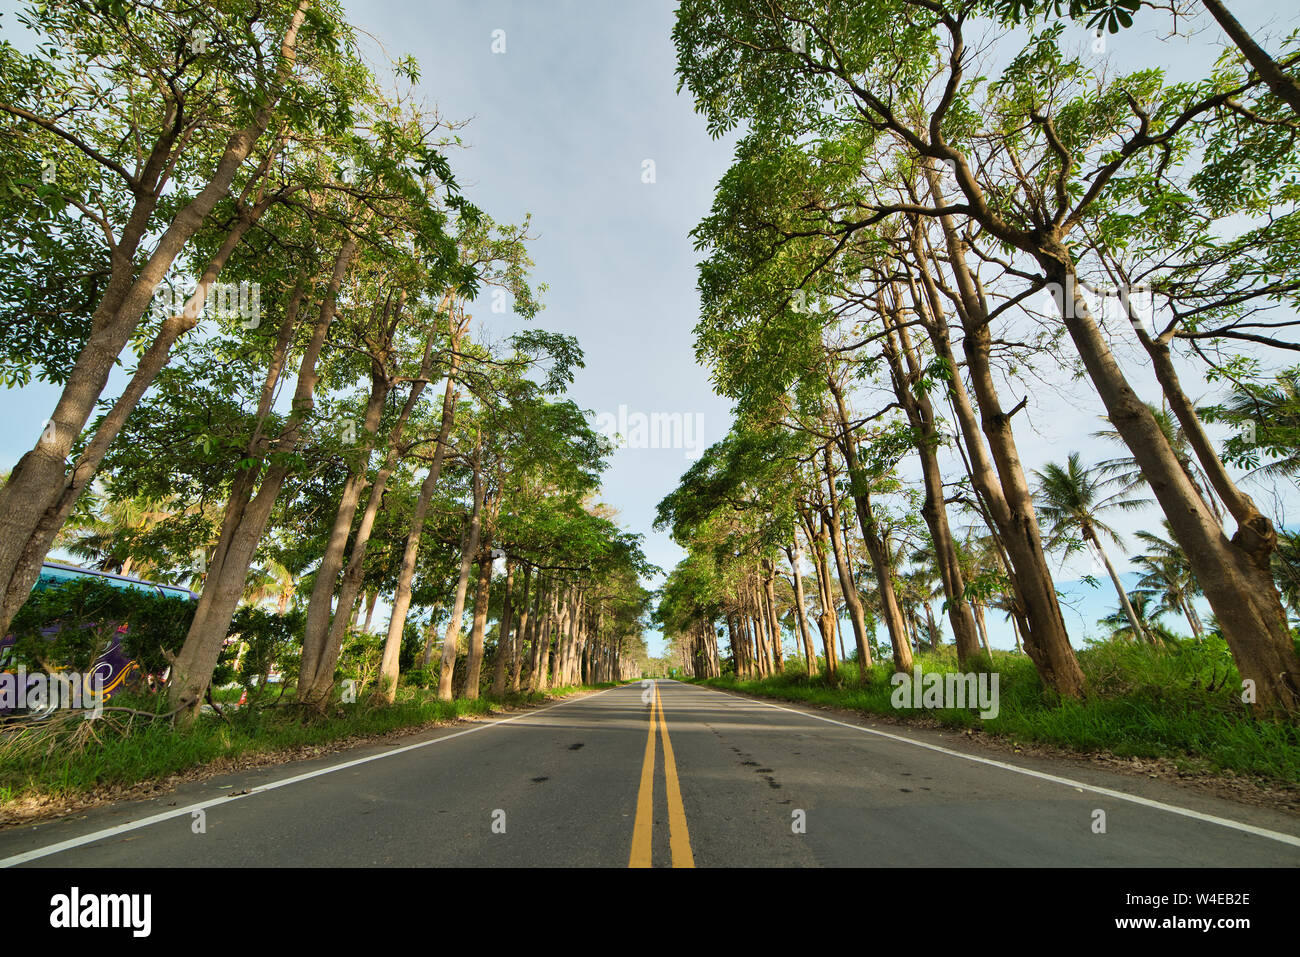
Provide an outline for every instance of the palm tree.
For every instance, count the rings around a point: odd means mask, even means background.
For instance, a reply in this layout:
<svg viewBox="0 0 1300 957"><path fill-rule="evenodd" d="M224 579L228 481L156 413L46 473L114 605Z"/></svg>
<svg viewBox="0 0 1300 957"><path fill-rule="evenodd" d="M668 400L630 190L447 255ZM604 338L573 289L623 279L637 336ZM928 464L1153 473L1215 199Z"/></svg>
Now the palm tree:
<svg viewBox="0 0 1300 957"><path fill-rule="evenodd" d="M963 541L957 543L958 560L982 645L988 655L992 654L986 623L986 608L993 607L1003 610L1012 622L1017 652L1022 651L1021 639L1017 615L1018 605L1003 562L998 541L990 531L980 535L973 527Z"/></svg>
<svg viewBox="0 0 1300 957"><path fill-rule="evenodd" d="M276 599L276 613L282 615L286 613L297 588L297 583L291 569L275 559L268 558L251 568L244 592L244 601L258 606L270 597Z"/></svg>
<svg viewBox="0 0 1300 957"><path fill-rule="evenodd" d="M1140 626L1140 634L1150 638L1155 644L1162 645L1167 641L1175 640L1176 636L1157 620L1160 610L1155 604L1155 594L1139 588L1125 595L1125 606L1098 620L1098 624L1110 629L1112 636L1132 641L1134 635L1132 622L1136 619Z"/></svg>
<svg viewBox="0 0 1300 957"><path fill-rule="evenodd" d="M902 576L905 591L914 610L919 605L925 614L925 621L913 620L918 636L923 635L930 649L937 650L942 642L942 628L938 625L933 612L933 601L944 598L942 579L935 560L935 552L932 546L913 550L908 556L911 566Z"/></svg>
<svg viewBox="0 0 1300 957"><path fill-rule="evenodd" d="M1300 532L1279 530L1277 547L1272 555L1272 566L1274 577L1282 597L1293 613L1300 614Z"/></svg>
<svg viewBox="0 0 1300 957"><path fill-rule="evenodd" d="M1224 516L1217 498L1213 493L1209 479L1199 465L1181 424L1166 405L1157 406L1153 403L1146 403L1187 477L1221 525ZM1132 454L1100 462L1097 467L1100 474L1112 479L1126 492L1141 487L1147 487L1146 477ZM1095 432L1093 436L1107 439L1118 445L1126 447L1118 431L1112 428Z"/></svg>
<svg viewBox="0 0 1300 957"><path fill-rule="evenodd" d="M1142 572L1137 588L1153 592L1160 598L1160 610L1171 610L1182 614L1187 620L1195 638L1202 641L1204 629L1193 603L1194 597L1200 590L1185 554L1172 539L1172 532L1166 519L1163 523L1168 539L1147 531L1140 531L1135 534L1147 547L1147 552L1130 558Z"/></svg>
<svg viewBox="0 0 1300 957"><path fill-rule="evenodd" d="M1229 396L1222 404L1198 410L1207 421L1251 427L1245 435L1239 434L1228 439L1224 451L1225 458L1232 463L1252 469L1250 475L1281 477L1300 484L1300 365L1278 373L1269 383L1234 382ZM1272 461L1260 465L1262 449Z"/></svg>
<svg viewBox="0 0 1300 957"><path fill-rule="evenodd" d="M135 546L135 537L177 514L164 502L154 502L138 497L115 497L98 482L83 499L84 504L60 531L54 544L80 559L91 562L93 567L123 575L147 574L154 569L154 563Z"/></svg>
<svg viewBox="0 0 1300 957"><path fill-rule="evenodd" d="M1107 487L1120 483L1114 478L1104 479L1080 465L1080 453L1072 452L1064 466L1049 462L1042 471L1034 471L1039 486L1034 497L1039 519L1048 531L1048 547L1064 544L1066 556L1082 545L1073 536L1077 533L1084 546L1091 546L1106 568L1119 597L1121 606L1129 616L1133 634L1139 636L1145 633L1101 541L1102 534L1121 545L1119 534L1102 520L1102 516L1116 510L1130 510L1146 505L1143 501L1127 497L1128 488L1106 495Z"/></svg>
<svg viewBox="0 0 1300 957"><path fill-rule="evenodd" d="M989 606L1002 612L1004 621L1011 623L1016 653L1023 653L1023 647L1020 629L1020 618L1021 612L1014 595L1004 592L992 597L989 602ZM986 636L985 643L988 651Z"/></svg>

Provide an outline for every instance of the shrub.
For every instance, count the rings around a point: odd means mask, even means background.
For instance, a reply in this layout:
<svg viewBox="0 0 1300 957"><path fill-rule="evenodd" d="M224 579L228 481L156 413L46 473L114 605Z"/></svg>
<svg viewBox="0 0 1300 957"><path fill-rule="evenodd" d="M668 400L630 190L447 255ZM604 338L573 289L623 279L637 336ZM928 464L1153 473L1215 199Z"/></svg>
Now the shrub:
<svg viewBox="0 0 1300 957"><path fill-rule="evenodd" d="M17 662L35 668L69 669L83 672L110 647L122 624L128 627L122 642L123 652L147 673L157 673L167 668L167 654L178 651L193 618L194 603L182 598L163 596L151 591L121 588L95 576L70 580L34 592L13 620L14 652Z"/></svg>
<svg viewBox="0 0 1300 957"><path fill-rule="evenodd" d="M213 680L213 684L224 684L233 679L249 692L250 702L265 694L269 675L278 667L285 674L296 670L300 658L305 611L294 609L282 615L246 604L238 609L232 619L228 637L238 639L226 648Z"/></svg>

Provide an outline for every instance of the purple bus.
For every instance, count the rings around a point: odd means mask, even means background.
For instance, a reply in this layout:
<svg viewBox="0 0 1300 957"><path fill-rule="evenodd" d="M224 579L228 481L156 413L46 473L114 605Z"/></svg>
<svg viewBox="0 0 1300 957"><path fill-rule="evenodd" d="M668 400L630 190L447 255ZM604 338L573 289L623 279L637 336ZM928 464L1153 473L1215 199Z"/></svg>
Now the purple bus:
<svg viewBox="0 0 1300 957"><path fill-rule="evenodd" d="M36 591L87 576L99 578L118 588L151 592L163 596L197 600L198 595L186 588L155 583L132 577L47 560L32 591ZM116 631L108 644L93 661L90 671L91 681L102 680L105 701L138 670L138 664L127 657L122 645L122 638L128 627L122 624ZM0 672L11 672L14 665L12 647L16 641L13 635L0 637ZM8 709L0 708L0 714Z"/></svg>

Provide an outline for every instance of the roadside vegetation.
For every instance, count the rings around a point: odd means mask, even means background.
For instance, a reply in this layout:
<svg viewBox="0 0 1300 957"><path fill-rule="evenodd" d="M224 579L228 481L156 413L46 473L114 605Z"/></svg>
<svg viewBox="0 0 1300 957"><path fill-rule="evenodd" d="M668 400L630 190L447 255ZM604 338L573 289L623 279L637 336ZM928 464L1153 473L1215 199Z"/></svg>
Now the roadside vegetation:
<svg viewBox="0 0 1300 957"><path fill-rule="evenodd" d="M391 730L641 674L651 605L673 668L691 676L890 711L888 677L927 662L1002 678L1000 716L980 726L1016 739L1186 758L1293 782L1300 697L1300 534L1286 516L1300 489L1300 148L1300 34L1253 38L1216 3L1197 14L1216 48L1186 81L1157 65L1179 56L1187 21L1131 0L788 0L681 0L676 9L677 80L715 136L737 135L733 157L691 238L700 256L694 354L735 409L732 424L661 501L655 521L686 553L654 595L645 584L660 573L601 493L614 445L570 395L585 356L574 337L538 326L547 286L534 277L532 220L500 221L474 203L455 175L465 124L430 107L413 57L373 60L339 0L232 0L218 4L73 0L22 4L0 33L0 385L46 384L59 396L0 486L0 670L75 674L96 668L117 642L132 665L101 721L0 702L0 789L60 791L144 779L251 752ZM1042 394L1089 411L1090 448L1029 457ZM1058 581L1067 575L1115 593L1097 646L1068 631ZM47 581L50 556L188 591L145 598L109 583ZM1107 62L1094 41L1140 21L1170 29L1141 63ZM989 632L1002 620L1018 653L996 651ZM1121 555L1140 575L1126 587Z"/></svg>
<svg viewBox="0 0 1300 957"><path fill-rule="evenodd" d="M237 767L241 759L262 754L290 758L301 749L339 746L397 732L414 732L430 726L511 709L534 706L580 692L612 687L612 682L590 686L559 686L544 692L522 692L495 699L483 697L440 701L435 690L404 685L391 704L365 697L352 704L337 703L325 713L306 714L292 703L292 693L280 704L261 708L230 706L205 710L188 730L179 730L170 722L151 719L166 703L156 697L116 696L104 716L90 723L78 714L64 717L56 726L26 727L24 735L6 737L0 745L0 815L7 805L83 795L105 789L159 781L199 769L219 770Z"/></svg>
<svg viewBox="0 0 1300 957"><path fill-rule="evenodd" d="M739 679L733 674L694 680L712 687L766 697L901 719L920 718L950 728L994 735L1014 744L1041 744L1088 754L1103 752L1122 758L1168 758L1187 773L1224 772L1291 785L1300 784L1300 725L1255 719L1242 708L1234 689L1240 683L1225 642L1214 637L1204 643L1182 638L1161 649L1119 641L1095 642L1077 654L1090 693L1082 700L1063 700L1040 682L1033 665L1024 655L994 650L992 664L999 676L999 709L995 717L981 719L977 709L894 707L893 668L880 662L868 669L864 681L854 662L844 663L837 681L830 680L824 670L810 678L800 662L791 661L784 673L763 678ZM919 653L914 663L923 673L959 671L954 648Z"/></svg>

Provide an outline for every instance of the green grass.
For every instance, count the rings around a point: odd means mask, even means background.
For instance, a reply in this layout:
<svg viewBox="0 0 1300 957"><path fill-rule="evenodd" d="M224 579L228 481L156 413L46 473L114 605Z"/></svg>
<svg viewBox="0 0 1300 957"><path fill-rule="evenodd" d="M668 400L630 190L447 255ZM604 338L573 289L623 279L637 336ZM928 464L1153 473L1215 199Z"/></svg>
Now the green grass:
<svg viewBox="0 0 1300 957"><path fill-rule="evenodd" d="M392 706L373 706L362 700L354 705L336 704L327 715L308 717L292 705L225 712L229 721L203 713L187 731L178 730L167 720L126 720L118 713L106 712L106 720L69 722L67 732L35 742L9 736L0 736L0 806L26 797L79 795L105 786L137 784L161 779L202 766L266 752L328 744L489 713L495 705L515 706L538 703L582 691L615 686L613 684L553 688L544 693L508 695L502 702L487 699L439 701L432 690L399 688L398 699ZM153 700L126 701L118 696L111 704L156 710L161 704Z"/></svg>
<svg viewBox="0 0 1300 957"><path fill-rule="evenodd" d="M1000 710L996 717L985 720L971 710L894 708L891 664L875 664L862 686L856 666L844 665L838 686L831 686L822 675L809 678L802 670L762 680L739 681L733 677L710 679L699 683L767 697L891 716L924 715L948 727L976 729L1020 743L1041 743L1086 753L1109 752L1120 757L1169 758L1188 771L1234 772L1292 784L1300 782L1300 728L1293 722L1256 720L1239 700L1241 683L1224 642L1213 638L1202 644L1186 639L1163 649L1124 643L1098 643L1078 654L1089 687L1085 701L1062 701L1042 685L1032 664L1024 655L996 652L993 665L999 674ZM936 654L920 654L916 660L923 671L957 672L955 651L947 648Z"/></svg>

